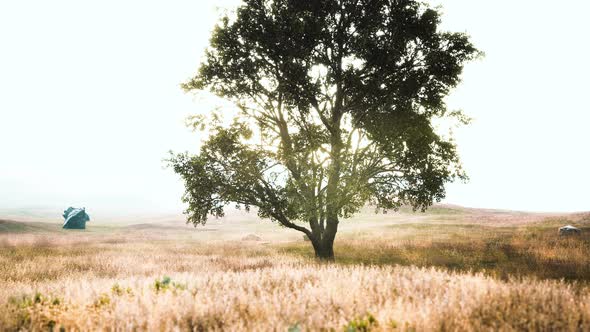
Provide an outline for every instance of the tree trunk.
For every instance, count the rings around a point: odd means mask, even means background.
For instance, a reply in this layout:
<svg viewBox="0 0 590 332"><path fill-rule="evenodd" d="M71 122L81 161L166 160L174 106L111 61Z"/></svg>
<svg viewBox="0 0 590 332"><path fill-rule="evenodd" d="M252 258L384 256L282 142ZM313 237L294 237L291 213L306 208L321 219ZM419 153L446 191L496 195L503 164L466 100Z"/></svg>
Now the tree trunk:
<svg viewBox="0 0 590 332"><path fill-rule="evenodd" d="M334 261L333 240L332 242L320 240L312 240L312 244L314 248L316 258L327 261Z"/></svg>
<svg viewBox="0 0 590 332"><path fill-rule="evenodd" d="M322 232L313 234L313 238L311 238L312 244L314 248L316 258L327 261L334 261L334 254L333 245L336 233L337 232L338 220L337 218L332 218L327 220L327 224L325 229Z"/></svg>

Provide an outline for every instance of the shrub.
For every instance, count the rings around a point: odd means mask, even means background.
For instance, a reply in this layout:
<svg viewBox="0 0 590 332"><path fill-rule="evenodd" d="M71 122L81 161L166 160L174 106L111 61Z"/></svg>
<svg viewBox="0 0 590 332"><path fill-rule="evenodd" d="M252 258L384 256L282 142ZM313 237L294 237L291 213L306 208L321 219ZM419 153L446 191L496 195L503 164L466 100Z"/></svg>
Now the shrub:
<svg viewBox="0 0 590 332"><path fill-rule="evenodd" d="M349 322L344 329L345 332L368 332L372 330L378 326L378 322L372 314L368 313L362 317L358 317Z"/></svg>
<svg viewBox="0 0 590 332"><path fill-rule="evenodd" d="M102 293L94 302L94 307L97 308L101 308L101 307L109 305L111 303L111 299L108 295L107 293Z"/></svg>
<svg viewBox="0 0 590 332"><path fill-rule="evenodd" d="M296 325L291 326L288 328L288 332L301 332L301 328L299 324L299 323L294 324Z"/></svg>
<svg viewBox="0 0 590 332"><path fill-rule="evenodd" d="M116 283L111 287L111 291L114 295L121 296L122 296L126 294L130 296L133 296L133 292L131 288L129 287L124 288L119 285L120 284Z"/></svg>
<svg viewBox="0 0 590 332"><path fill-rule="evenodd" d="M156 279L154 283L154 287L156 291L163 291L169 288L171 282L171 278L167 276L165 276L160 280Z"/></svg>
<svg viewBox="0 0 590 332"><path fill-rule="evenodd" d="M182 283L172 282L171 278L169 276L165 276L160 280L156 279L154 283L154 288L156 292L165 291L169 289L171 289L175 291L180 290L180 291L185 290L187 289L187 285Z"/></svg>

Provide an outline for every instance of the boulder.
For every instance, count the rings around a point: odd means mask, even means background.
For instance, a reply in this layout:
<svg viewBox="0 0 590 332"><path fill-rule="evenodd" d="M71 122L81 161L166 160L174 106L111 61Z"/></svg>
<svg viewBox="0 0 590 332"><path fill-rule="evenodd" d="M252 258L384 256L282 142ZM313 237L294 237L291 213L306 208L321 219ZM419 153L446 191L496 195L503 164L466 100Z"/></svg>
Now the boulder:
<svg viewBox="0 0 590 332"><path fill-rule="evenodd" d="M242 238L242 241L262 241L262 238L258 236L253 234L250 234Z"/></svg>
<svg viewBox="0 0 590 332"><path fill-rule="evenodd" d="M558 232L560 236L567 235L576 235L581 233L581 229L578 228L571 225L565 225L567 226L560 227Z"/></svg>

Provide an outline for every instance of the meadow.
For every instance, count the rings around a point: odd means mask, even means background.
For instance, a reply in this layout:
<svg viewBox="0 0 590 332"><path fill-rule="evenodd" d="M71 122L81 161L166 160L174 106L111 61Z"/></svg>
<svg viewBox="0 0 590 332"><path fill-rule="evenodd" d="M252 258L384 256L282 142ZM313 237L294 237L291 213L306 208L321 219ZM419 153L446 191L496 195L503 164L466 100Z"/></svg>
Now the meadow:
<svg viewBox="0 0 590 332"><path fill-rule="evenodd" d="M323 263L315 260L309 243L298 233L258 219L252 214L237 212L198 228L185 225L180 216L145 217L141 219L94 219L84 231L62 231L59 219L9 215L10 220L0 220L0 330L71 330L124 331L128 330L261 331L554 331L590 331L590 214L537 214L507 211L468 209L450 206L436 206L424 214L403 210L397 213L373 214L368 209L353 219L342 221L335 248L336 263ZM581 236L559 237L557 227L571 223L584 229Z"/></svg>

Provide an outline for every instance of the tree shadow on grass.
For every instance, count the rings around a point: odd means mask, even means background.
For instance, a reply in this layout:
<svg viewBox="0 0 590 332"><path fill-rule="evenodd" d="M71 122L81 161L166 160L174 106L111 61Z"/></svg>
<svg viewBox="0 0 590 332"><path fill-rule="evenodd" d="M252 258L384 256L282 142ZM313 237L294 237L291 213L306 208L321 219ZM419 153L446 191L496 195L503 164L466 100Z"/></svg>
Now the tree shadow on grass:
<svg viewBox="0 0 590 332"><path fill-rule="evenodd" d="M401 241L389 244L382 241L341 241L335 245L336 264L396 265L443 268L451 271L468 272L480 272L504 280L516 277L532 277L542 279L564 279L570 281L590 282L590 257L584 253L590 254L590 238L587 236L571 238L562 238L546 230L537 230L527 236L520 234L508 236L470 239L458 238L442 241ZM307 243L293 243L281 247L280 250L285 253L305 257L313 257L313 249Z"/></svg>

